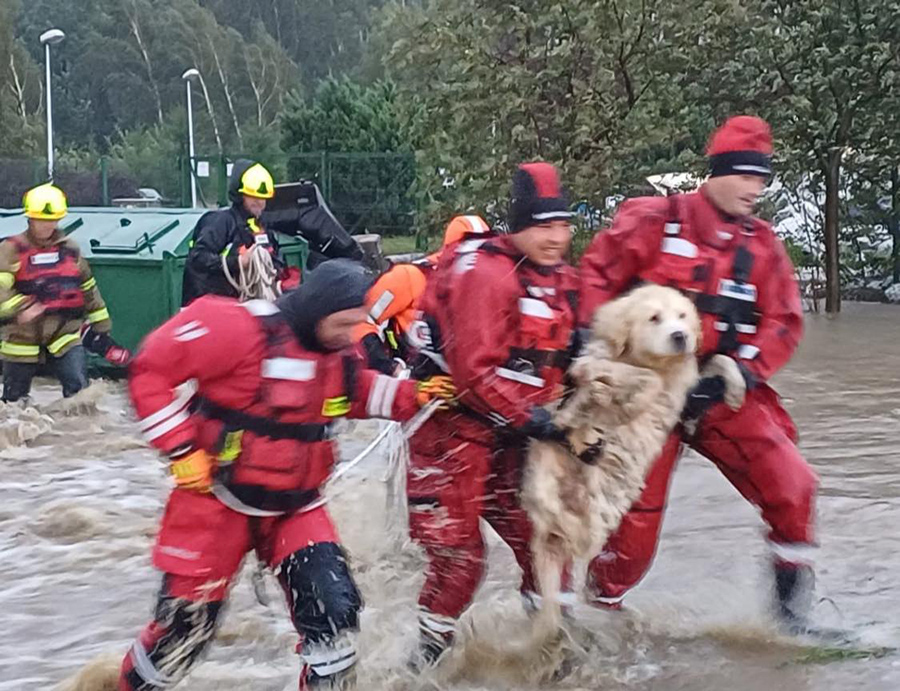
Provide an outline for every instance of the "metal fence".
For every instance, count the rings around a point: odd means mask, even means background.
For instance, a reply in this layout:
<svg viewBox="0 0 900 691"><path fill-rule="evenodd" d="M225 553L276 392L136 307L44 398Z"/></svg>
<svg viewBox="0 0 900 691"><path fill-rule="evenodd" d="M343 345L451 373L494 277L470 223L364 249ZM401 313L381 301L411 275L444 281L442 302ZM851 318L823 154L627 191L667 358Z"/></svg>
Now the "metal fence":
<svg viewBox="0 0 900 691"><path fill-rule="evenodd" d="M54 170L54 182L66 191L70 206L109 206L115 198L138 196L138 177L104 156L95 160L81 161L77 163L61 162L56 164ZM47 181L46 161L42 159L0 159L0 208L16 208L20 206L25 192L32 187Z"/></svg>

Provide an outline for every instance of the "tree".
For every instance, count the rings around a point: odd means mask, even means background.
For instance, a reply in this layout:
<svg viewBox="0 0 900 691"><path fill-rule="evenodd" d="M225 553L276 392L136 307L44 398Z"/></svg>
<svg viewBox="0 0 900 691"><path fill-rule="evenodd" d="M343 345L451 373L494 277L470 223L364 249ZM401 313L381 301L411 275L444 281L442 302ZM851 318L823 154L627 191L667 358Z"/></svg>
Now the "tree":
<svg viewBox="0 0 900 691"><path fill-rule="evenodd" d="M824 238L827 312L840 311L840 195L843 184L842 173L847 155L866 148L877 132L888 126L888 101L898 89L900 17L894 0L746 0L739 5L728 0L711 0L694 30L694 40L684 48L701 74L682 74L680 87L721 115L737 111L757 112L772 124L778 140L780 176L797 182L802 176L824 192Z"/></svg>
<svg viewBox="0 0 900 691"><path fill-rule="evenodd" d="M667 164L689 166L697 161L691 116L676 111L680 102L671 95L670 71L679 63L666 34L686 12L658 0L528 0L514 4L466 0L436 0L428 3L392 3L386 7L379 22L379 41L392 46L386 58L387 70L400 89L409 114L418 127L421 192L433 216L446 218L449 213L473 206L502 217L509 177L516 162L538 158L560 164L566 183L595 208L604 208L607 195L643 188L645 175Z"/></svg>

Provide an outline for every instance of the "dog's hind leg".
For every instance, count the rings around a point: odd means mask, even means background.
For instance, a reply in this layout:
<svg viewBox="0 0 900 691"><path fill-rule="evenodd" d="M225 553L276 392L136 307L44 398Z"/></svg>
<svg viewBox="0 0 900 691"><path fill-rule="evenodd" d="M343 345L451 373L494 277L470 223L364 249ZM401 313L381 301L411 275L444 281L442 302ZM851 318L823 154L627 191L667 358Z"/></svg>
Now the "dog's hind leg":
<svg viewBox="0 0 900 691"><path fill-rule="evenodd" d="M560 601L562 573L566 561L562 558L561 539L551 534L535 538L533 546L533 555L537 580L541 598L534 624L535 638L543 640L555 634L559 629L561 621L561 606Z"/></svg>

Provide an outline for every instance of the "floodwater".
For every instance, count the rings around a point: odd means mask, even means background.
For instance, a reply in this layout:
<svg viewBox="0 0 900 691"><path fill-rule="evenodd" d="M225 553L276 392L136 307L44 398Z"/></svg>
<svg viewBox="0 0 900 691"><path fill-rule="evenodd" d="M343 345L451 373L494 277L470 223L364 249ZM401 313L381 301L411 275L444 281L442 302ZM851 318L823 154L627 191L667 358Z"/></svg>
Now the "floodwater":
<svg viewBox="0 0 900 691"><path fill-rule="evenodd" d="M402 523L391 519L385 498L386 452L380 450L331 486L331 507L347 545L366 603L360 639L359 689L507 689L534 688L692 691L863 690L894 691L900 687L900 654L850 660L780 638L766 618L767 576L762 521L710 464L692 455L683 459L675 479L658 558L647 579L627 598L628 610L613 615L576 607L570 674L559 682L524 681L515 669L487 665L485 651L515 644L529 628L517 594L518 573L508 550L491 538L489 574L465 620L463 644L439 675L417 680L405 673L404 661L415 640L415 597L421 581L422 556L403 539ZM48 382L37 386L36 410L0 409L0 691L50 690L93 661L101 671L116 663L150 616L159 579L149 563L149 550L168 487L162 462L139 441L121 384L99 383L79 406L59 405L57 389ZM818 616L823 622L857 631L864 647L900 647L900 456L900 308L849 303L839 319L809 316L806 338L796 358L776 382L801 429L803 451L821 475ZM273 581L267 586L272 600L267 608L256 601L246 566L209 656L179 688L195 691L281 691L296 688L295 638ZM378 431L376 422L349 425L342 455L353 458ZM80 686L81 691L103 691L114 686Z"/></svg>

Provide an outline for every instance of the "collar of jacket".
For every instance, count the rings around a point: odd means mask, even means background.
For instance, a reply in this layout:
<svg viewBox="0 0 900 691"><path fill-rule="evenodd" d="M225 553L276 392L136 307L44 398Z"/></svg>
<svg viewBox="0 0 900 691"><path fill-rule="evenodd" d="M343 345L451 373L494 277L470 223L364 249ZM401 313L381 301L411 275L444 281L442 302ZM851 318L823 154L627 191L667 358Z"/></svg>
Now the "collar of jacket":
<svg viewBox="0 0 900 691"><path fill-rule="evenodd" d="M61 244L65 239L65 235L57 228L49 238L43 241L38 240L32 232L30 226L25 233L25 237L30 244L35 247L50 247Z"/></svg>

